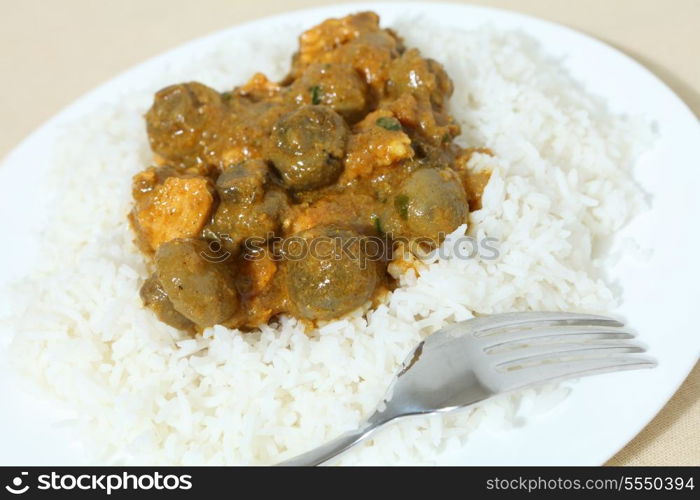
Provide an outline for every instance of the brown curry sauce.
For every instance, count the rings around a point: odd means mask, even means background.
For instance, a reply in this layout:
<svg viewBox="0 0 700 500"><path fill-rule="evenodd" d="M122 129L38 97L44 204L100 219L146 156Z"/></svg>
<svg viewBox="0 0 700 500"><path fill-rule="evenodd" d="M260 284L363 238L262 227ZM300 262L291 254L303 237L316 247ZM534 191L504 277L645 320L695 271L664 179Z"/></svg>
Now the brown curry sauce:
<svg viewBox="0 0 700 500"><path fill-rule="evenodd" d="M359 264L345 257L290 259L272 241L293 237L306 243L321 237L353 244L362 257L368 237L390 247L396 238L434 242L466 222L470 210L477 210L489 174L469 172L466 165L472 152L491 154L487 149L463 149L452 141L461 131L445 107L454 87L440 63L422 56L418 50L405 47L396 32L379 27L379 17L370 11L337 19L327 20L303 33L288 76L277 84L258 72L245 84L223 94L196 82L170 86L158 92L146 117L149 140L155 156L154 165L133 177L134 208L129 216L140 249L153 259L154 272L141 289L142 300L165 322L177 328L194 331L216 324L245 329L256 328L282 312L310 321L333 319L379 297L393 285L386 271L391 254Z"/></svg>

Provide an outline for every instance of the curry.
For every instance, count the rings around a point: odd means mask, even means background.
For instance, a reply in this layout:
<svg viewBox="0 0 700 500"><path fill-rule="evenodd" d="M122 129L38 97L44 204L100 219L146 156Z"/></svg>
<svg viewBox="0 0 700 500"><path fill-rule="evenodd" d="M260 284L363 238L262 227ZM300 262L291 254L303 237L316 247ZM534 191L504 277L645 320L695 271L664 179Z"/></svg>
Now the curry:
<svg viewBox="0 0 700 500"><path fill-rule="evenodd" d="M154 156L153 165L133 177L133 208L129 217L139 247L149 258L154 271L141 288L141 299L162 321L178 329L196 331L217 324L244 329L257 328L281 313L312 322L337 318L379 298L394 285L387 271L395 241L420 241L422 245L434 245L467 220L470 210L479 209L481 192L489 176L471 173L465 168L472 150L459 147L453 140L461 131L446 109L454 86L441 64L420 54L419 50L406 47L395 31L380 28L377 14L366 12L337 19L329 19L302 34L287 78L277 83L257 73L245 84L222 93L196 82L173 85L158 92L146 116L147 133Z"/></svg>

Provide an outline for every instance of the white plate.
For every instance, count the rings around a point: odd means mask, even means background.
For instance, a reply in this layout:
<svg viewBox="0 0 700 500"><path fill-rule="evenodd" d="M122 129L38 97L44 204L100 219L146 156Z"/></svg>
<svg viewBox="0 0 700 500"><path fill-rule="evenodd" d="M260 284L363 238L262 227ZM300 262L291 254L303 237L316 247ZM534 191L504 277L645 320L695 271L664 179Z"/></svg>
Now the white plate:
<svg viewBox="0 0 700 500"><path fill-rule="evenodd" d="M408 3L334 6L290 13L235 27L189 43L130 70L78 100L31 135L10 154L0 170L0 220L8 238L1 248L0 284L5 284L31 270L33 260L41 257L41 222L50 208L50 197L33 191L33 180L42 174L42 166L47 164L50 147L62 125L131 89L166 66L208 49L226 36L255 36L256 29L296 22L309 26L326 18L364 9L377 10L386 26L398 15L417 13L439 23L469 28L489 23L500 29L519 29L538 39L552 55L564 57L565 66L592 92L606 98L614 111L646 115L655 119L661 137L651 153L645 156L636 173L644 188L653 195L653 209L636 220L624 233L655 249L650 262L629 261L615 267L614 275L624 287L624 304L619 312L635 327L660 363L656 370L605 375L572 383L573 393L555 409L508 431L478 428L454 463L471 464L602 464L629 441L655 416L688 374L700 353L700 336L694 314L700 292L700 238L696 229L700 215L700 167L700 124L687 107L663 83L636 62L599 41L558 25L509 12L470 6ZM71 430L50 425L65 412L58 404L42 399L8 371L6 359L0 358L0 397L4 403L0 416L0 464L74 464L86 461L79 439ZM1 335L0 347L8 343L9 335Z"/></svg>

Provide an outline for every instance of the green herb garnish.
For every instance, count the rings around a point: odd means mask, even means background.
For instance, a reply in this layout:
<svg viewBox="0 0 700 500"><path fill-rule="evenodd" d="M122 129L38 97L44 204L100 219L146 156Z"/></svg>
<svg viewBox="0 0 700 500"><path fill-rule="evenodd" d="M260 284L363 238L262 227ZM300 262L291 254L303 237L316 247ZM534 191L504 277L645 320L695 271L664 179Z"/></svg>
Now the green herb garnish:
<svg viewBox="0 0 700 500"><path fill-rule="evenodd" d="M451 136L449 133L445 133L442 138L442 142L445 143L447 143L451 141Z"/></svg>
<svg viewBox="0 0 700 500"><path fill-rule="evenodd" d="M408 196L404 195L405 194L400 194L395 197L395 207L399 214L402 219L406 220L408 217L408 208L409 200Z"/></svg>
<svg viewBox="0 0 700 500"><path fill-rule="evenodd" d="M381 117L376 120L376 125L377 125L387 130L393 131L397 131L401 130L401 125L399 121L392 117Z"/></svg>
<svg viewBox="0 0 700 500"><path fill-rule="evenodd" d="M231 99L232 95L232 93L227 91L221 94L222 101L227 102Z"/></svg>
<svg viewBox="0 0 700 500"><path fill-rule="evenodd" d="M378 216L374 214L371 217L376 231L380 236L384 236L385 232L382 226L381 220L379 216Z"/></svg>
<svg viewBox="0 0 700 500"><path fill-rule="evenodd" d="M320 86L316 85L315 85L310 88L311 96L311 100L313 105L317 105L321 103L321 90Z"/></svg>

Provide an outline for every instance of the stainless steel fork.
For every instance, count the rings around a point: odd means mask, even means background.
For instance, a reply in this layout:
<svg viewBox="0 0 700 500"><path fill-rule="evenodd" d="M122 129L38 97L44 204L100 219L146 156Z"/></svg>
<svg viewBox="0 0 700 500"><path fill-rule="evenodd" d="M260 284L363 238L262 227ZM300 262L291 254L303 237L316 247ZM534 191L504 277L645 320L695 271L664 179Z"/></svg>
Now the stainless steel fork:
<svg viewBox="0 0 700 500"><path fill-rule="evenodd" d="M446 412L484 401L492 396L552 381L586 376L602 373L653 367L657 364L652 358L641 355L646 349L640 344L631 340L636 336L618 320L603 316L553 312L528 312L503 314L477 318L451 325L430 335L413 350L395 377L383 401L375 412L356 430L345 434L319 447L279 464L283 466L309 466L322 464L361 441L384 424L402 417Z"/></svg>

